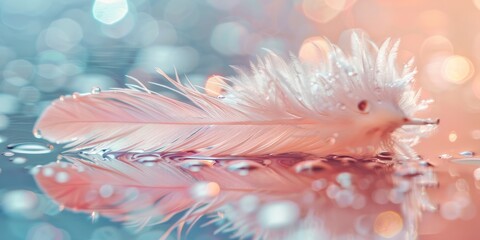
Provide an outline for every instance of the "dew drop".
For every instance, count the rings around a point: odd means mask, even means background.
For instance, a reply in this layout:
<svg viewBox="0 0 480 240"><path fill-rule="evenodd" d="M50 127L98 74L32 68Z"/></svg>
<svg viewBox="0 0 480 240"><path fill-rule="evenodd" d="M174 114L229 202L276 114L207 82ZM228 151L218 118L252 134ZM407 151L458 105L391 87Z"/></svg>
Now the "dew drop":
<svg viewBox="0 0 480 240"><path fill-rule="evenodd" d="M245 176L246 174L247 176L250 171L258 169L263 167L263 165L257 162L248 160L233 160L235 161L228 162L227 166L226 164L226 169L233 172L237 172L239 174Z"/></svg>
<svg viewBox="0 0 480 240"><path fill-rule="evenodd" d="M9 157L16 155L12 152L8 151L1 154L4 156Z"/></svg>
<svg viewBox="0 0 480 240"><path fill-rule="evenodd" d="M324 162L320 160L306 160L308 161L303 161L298 163L293 166L294 170L298 173L310 173L321 172L330 168L330 166Z"/></svg>
<svg viewBox="0 0 480 240"><path fill-rule="evenodd" d="M289 201L279 201L275 202L271 202L265 205L260 209L258 213L257 218L261 226L268 229L277 229L293 225L300 217L300 210L297 204L293 202Z"/></svg>
<svg viewBox="0 0 480 240"><path fill-rule="evenodd" d="M461 156L467 157L471 157L475 156L475 153L472 151L463 151L459 153Z"/></svg>
<svg viewBox="0 0 480 240"><path fill-rule="evenodd" d="M438 156L440 159L450 159L453 157L450 155L445 153Z"/></svg>
<svg viewBox="0 0 480 240"><path fill-rule="evenodd" d="M81 95L77 92L73 92L75 93L72 93L72 98L74 99L78 99L80 96Z"/></svg>
<svg viewBox="0 0 480 240"><path fill-rule="evenodd" d="M46 145L34 142L24 142L26 143L21 143L11 144L7 145L7 148L13 152L17 153L26 154L44 154L49 153L53 150L53 146L48 144L49 145Z"/></svg>
<svg viewBox="0 0 480 240"><path fill-rule="evenodd" d="M60 172L56 173L55 177L55 181L59 183L66 183L69 179L70 177L68 173L64 172Z"/></svg>
<svg viewBox="0 0 480 240"><path fill-rule="evenodd" d="M99 216L98 212L94 211L92 211L90 215L90 218L92 222L93 223L97 222L97 221L99 217Z"/></svg>
<svg viewBox="0 0 480 240"><path fill-rule="evenodd" d="M15 157L11 159L12 163L17 164L23 164L27 162L27 159L24 157Z"/></svg>
<svg viewBox="0 0 480 240"><path fill-rule="evenodd" d="M97 87L92 87L91 92L91 94L99 94L101 92L101 88Z"/></svg>
<svg viewBox="0 0 480 240"><path fill-rule="evenodd" d="M207 167L212 167L215 163L215 161L213 160L198 160L194 159L196 160L184 160L179 163L179 166L185 169L189 170L193 172L197 172L201 170L202 168Z"/></svg>
<svg viewBox="0 0 480 240"><path fill-rule="evenodd" d="M33 131L33 134L35 138L41 139L42 137L41 131L40 129L36 129L36 127Z"/></svg>
<svg viewBox="0 0 480 240"><path fill-rule="evenodd" d="M388 160L392 160L393 158L393 154L389 152L381 152L377 154L376 157L380 160L384 160L384 161Z"/></svg>

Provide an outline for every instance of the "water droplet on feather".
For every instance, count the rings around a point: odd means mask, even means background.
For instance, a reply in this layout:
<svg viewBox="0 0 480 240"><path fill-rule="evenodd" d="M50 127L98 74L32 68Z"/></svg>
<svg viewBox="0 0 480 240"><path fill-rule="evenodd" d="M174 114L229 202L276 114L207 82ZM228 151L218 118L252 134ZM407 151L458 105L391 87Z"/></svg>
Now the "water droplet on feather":
<svg viewBox="0 0 480 240"><path fill-rule="evenodd" d="M26 154L44 154L49 153L53 150L53 146L48 144L48 145L32 142L24 142L26 143L21 143L11 144L7 145L7 148L13 152L17 153Z"/></svg>
<svg viewBox="0 0 480 240"><path fill-rule="evenodd" d="M181 161L178 165L183 168L189 170L193 172L197 172L201 170L201 168L208 167L212 167L215 163L215 161L211 160L198 160L194 159L196 160L185 160Z"/></svg>
<svg viewBox="0 0 480 240"><path fill-rule="evenodd" d="M306 160L308 161L303 161L298 163L293 166L294 170L298 173L308 173L321 172L325 170L330 168L330 166L324 162L320 160Z"/></svg>
<svg viewBox="0 0 480 240"><path fill-rule="evenodd" d="M472 151L463 151L459 153L461 156L466 157L472 157L476 154Z"/></svg>
<svg viewBox="0 0 480 240"><path fill-rule="evenodd" d="M99 94L101 91L102 90L98 87L92 87L91 92L91 94Z"/></svg>
<svg viewBox="0 0 480 240"><path fill-rule="evenodd" d="M249 174L248 173L251 171L264 167L263 165L257 162L248 160L235 160L227 163L226 168L228 170L233 172L237 172L239 174L244 176Z"/></svg>

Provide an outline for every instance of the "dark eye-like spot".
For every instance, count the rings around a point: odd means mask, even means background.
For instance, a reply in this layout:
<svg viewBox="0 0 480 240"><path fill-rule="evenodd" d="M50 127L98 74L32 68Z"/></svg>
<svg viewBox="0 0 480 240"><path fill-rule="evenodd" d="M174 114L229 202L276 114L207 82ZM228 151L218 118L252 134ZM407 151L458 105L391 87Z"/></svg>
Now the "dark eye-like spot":
<svg viewBox="0 0 480 240"><path fill-rule="evenodd" d="M368 101L367 100L363 100L359 102L357 106L358 110L362 113L368 113L370 108L369 105Z"/></svg>

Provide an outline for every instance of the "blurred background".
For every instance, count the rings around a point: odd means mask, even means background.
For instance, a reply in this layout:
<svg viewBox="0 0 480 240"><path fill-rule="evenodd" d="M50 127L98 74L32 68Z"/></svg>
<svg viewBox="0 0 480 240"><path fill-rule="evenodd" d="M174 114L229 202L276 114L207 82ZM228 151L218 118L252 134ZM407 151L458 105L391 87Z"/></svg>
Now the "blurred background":
<svg viewBox="0 0 480 240"><path fill-rule="evenodd" d="M234 73L228 65L246 66L258 56L265 54L264 48L270 49L282 56L308 54L308 44L323 35L335 43L353 29L361 29L379 44L389 37L401 40L399 56L400 64L415 56L418 69L417 86L423 89L423 96L436 101L422 116L441 118L441 126L435 135L418 146L418 152L440 166L450 166L443 161L468 150L472 156L479 150L480 130L480 40L480 0L449 1L445 0L269 0L263 1L243 0L71 0L0 0L0 145L5 151L0 158L0 182L1 206L0 225L1 239L139 239L144 240L157 239L163 228L148 230L138 235L102 218L94 223L85 215L66 212L60 214L58 208L40 193L28 172L32 166L53 161L60 150L32 137L32 127L36 118L51 101L61 95L76 92L89 92L96 87L103 89L122 87L127 83L134 83L126 75L136 78L154 90L163 91L148 83L165 81L154 71L157 66L172 75L176 68L181 77L187 76L194 83L202 86L211 75L227 76ZM440 213L441 217L424 221L420 231L421 239L437 239L439 235L466 238L480 231L467 225L480 219L476 214L476 205L472 203L466 208L450 204ZM456 173L445 169L446 189L457 192L465 186L458 183L459 179L468 182L474 196L478 195L480 172L473 173L480 161L474 159L465 166L458 164ZM7 144L20 143L25 150L24 155L7 151ZM213 239L208 233L198 232L195 239ZM474 212L465 218L459 211ZM26 144L32 141L40 144Z"/></svg>

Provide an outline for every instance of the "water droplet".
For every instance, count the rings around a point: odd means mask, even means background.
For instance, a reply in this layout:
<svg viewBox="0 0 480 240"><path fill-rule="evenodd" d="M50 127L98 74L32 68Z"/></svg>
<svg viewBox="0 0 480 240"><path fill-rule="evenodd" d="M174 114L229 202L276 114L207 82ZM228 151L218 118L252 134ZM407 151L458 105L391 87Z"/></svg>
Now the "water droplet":
<svg viewBox="0 0 480 240"><path fill-rule="evenodd" d="M196 199L200 201L207 200L217 196L220 192L220 186L215 182L206 182L202 181L196 183L191 187L190 192L190 193L194 199Z"/></svg>
<svg viewBox="0 0 480 240"><path fill-rule="evenodd" d="M27 142L23 143L11 144L7 145L7 148L11 150L12 152L24 154L44 154L49 153L53 150L53 146L51 145L45 145L40 143L32 142Z"/></svg>
<svg viewBox="0 0 480 240"><path fill-rule="evenodd" d="M393 158L393 154L389 152L381 152L377 154L376 157L380 160L384 160L384 161L388 160L392 160Z"/></svg>
<svg viewBox="0 0 480 240"><path fill-rule="evenodd" d="M348 73L348 76L353 77L351 76L356 76L359 74L357 72L353 71L348 71L347 75Z"/></svg>
<svg viewBox="0 0 480 240"><path fill-rule="evenodd" d="M72 98L74 99L78 99L80 96L81 95L77 92L73 92L75 93L72 93Z"/></svg>
<svg viewBox="0 0 480 240"><path fill-rule="evenodd" d="M94 211L92 211L90 215L90 218L92 222L93 223L97 222L97 221L99 217L99 216L98 212Z"/></svg>
<svg viewBox="0 0 480 240"><path fill-rule="evenodd" d="M279 201L275 202L271 202L264 205L259 211L257 217L258 221L262 227L269 229L277 229L290 226L297 222L300 216L300 210L297 204L293 202L289 201Z"/></svg>
<svg viewBox="0 0 480 240"><path fill-rule="evenodd" d="M321 172L325 170L330 169L330 166L324 162L320 160L307 160L298 163L293 166L293 167L297 173L310 173Z"/></svg>
<svg viewBox="0 0 480 240"><path fill-rule="evenodd" d="M27 162L27 159L24 157L15 157L11 159L12 163L17 164L23 164Z"/></svg>
<svg viewBox="0 0 480 240"><path fill-rule="evenodd" d="M34 129L33 132L34 137L40 139L42 138L42 134L40 129Z"/></svg>
<svg viewBox="0 0 480 240"><path fill-rule="evenodd" d="M99 94L101 92L101 88L99 87L92 87L91 92L91 94Z"/></svg>
<svg viewBox="0 0 480 240"><path fill-rule="evenodd" d="M8 151L1 154L5 156L7 157L10 157L16 155L12 152Z"/></svg>
<svg viewBox="0 0 480 240"><path fill-rule="evenodd" d="M55 177L55 181L59 183L66 183L69 179L70 177L68 173L66 172L60 172L56 173Z"/></svg>
<svg viewBox="0 0 480 240"><path fill-rule="evenodd" d="M263 165L257 162L248 160L235 160L227 163L226 167L229 171L236 172L239 174L245 176L246 174L247 176L250 171L258 169L263 167Z"/></svg>
<svg viewBox="0 0 480 240"><path fill-rule="evenodd" d="M63 102L64 100L65 102L65 95L64 97L63 95L59 97L59 100Z"/></svg>
<svg viewBox="0 0 480 240"><path fill-rule="evenodd" d="M476 154L472 151L463 151L459 153L461 155L465 157L472 157Z"/></svg>
<svg viewBox="0 0 480 240"><path fill-rule="evenodd" d="M112 185L105 184L107 185L102 185L99 190L100 196L104 198L108 198L112 196L114 192L114 189Z"/></svg>
<svg viewBox="0 0 480 240"><path fill-rule="evenodd" d="M452 158L452 156L448 154L444 153L446 154L442 154L438 156L440 159L448 159Z"/></svg>
<svg viewBox="0 0 480 240"><path fill-rule="evenodd" d="M189 170L193 172L197 172L201 170L201 168L206 167L212 167L215 163L215 161L213 160L198 160L194 159L196 160L184 160L179 163L179 167L180 166L185 169Z"/></svg>

